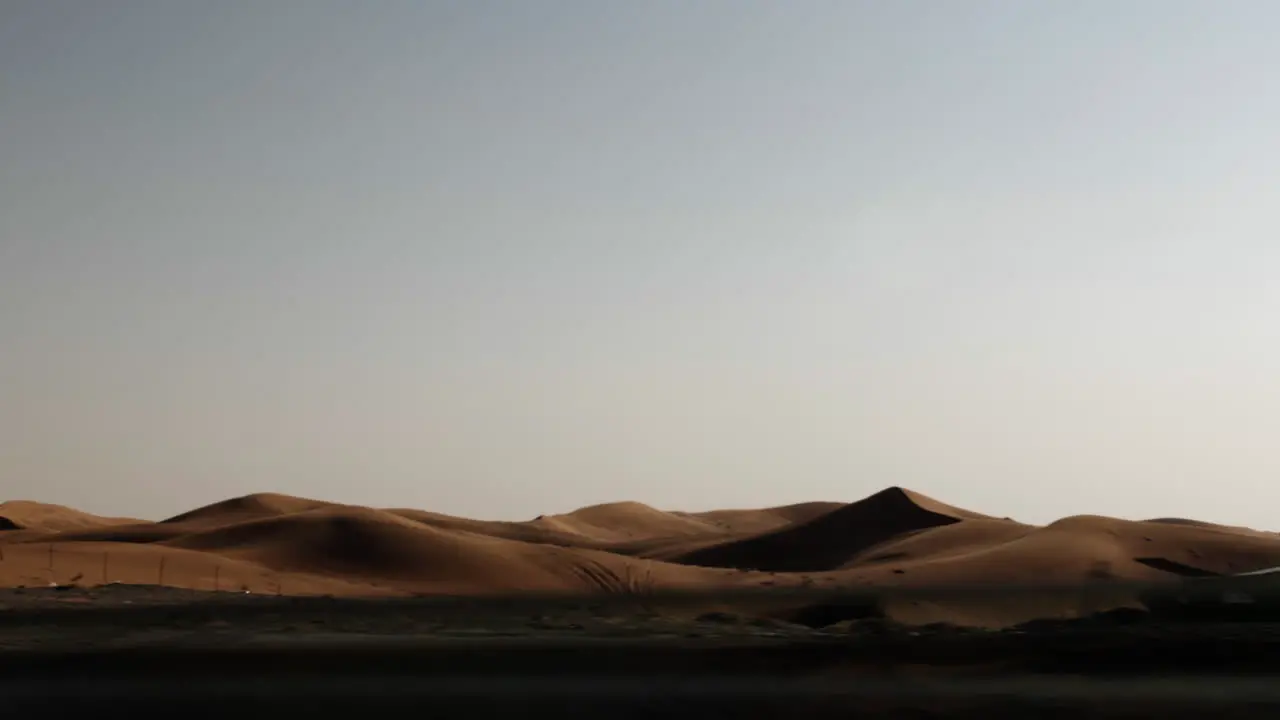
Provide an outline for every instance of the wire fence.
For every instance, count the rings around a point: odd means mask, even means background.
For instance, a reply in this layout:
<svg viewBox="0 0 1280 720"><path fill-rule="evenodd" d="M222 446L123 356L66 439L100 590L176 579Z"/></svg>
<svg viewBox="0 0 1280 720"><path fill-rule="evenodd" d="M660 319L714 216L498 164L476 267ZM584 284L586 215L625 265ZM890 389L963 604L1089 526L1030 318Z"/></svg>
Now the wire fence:
<svg viewBox="0 0 1280 720"><path fill-rule="evenodd" d="M225 572L221 562L187 563L188 567L175 575L166 556L162 554L145 555L99 551L77 547L67 548L56 543L0 545L0 570L6 564L19 566L22 570L10 574L19 587L66 586L141 585L169 586L200 591L246 593L254 589L260 594L285 595L287 586L283 574L274 572Z"/></svg>

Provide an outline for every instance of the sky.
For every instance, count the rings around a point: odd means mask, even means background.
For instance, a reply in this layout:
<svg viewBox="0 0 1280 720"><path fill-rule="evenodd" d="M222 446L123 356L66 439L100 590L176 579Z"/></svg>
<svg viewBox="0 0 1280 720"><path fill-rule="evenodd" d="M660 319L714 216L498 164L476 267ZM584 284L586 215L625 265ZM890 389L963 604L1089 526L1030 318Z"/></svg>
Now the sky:
<svg viewBox="0 0 1280 720"><path fill-rule="evenodd" d="M158 518L232 496L265 490L382 507L414 507L481 518L520 519L620 499L681 511L859 498L894 484L987 513L1038 523L1083 512L1134 518L1177 516L1280 530L1280 264L1279 5L1265 0L866 0L727 1L259 0L0 0L0 500L28 498L110 515Z"/></svg>

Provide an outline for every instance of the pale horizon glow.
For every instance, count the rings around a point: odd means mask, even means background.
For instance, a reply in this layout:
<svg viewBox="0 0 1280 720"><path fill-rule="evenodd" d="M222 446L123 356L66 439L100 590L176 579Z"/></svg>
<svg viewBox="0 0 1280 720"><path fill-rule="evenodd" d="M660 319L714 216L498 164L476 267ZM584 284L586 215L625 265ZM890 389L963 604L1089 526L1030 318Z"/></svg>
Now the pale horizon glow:
<svg viewBox="0 0 1280 720"><path fill-rule="evenodd" d="M64 503L94 513L157 518L257 490L495 519L520 519L621 499L686 511L859 498L894 484L981 512L1039 523L1082 512L1136 518L1175 516L1278 530L1280 450L1280 202L1280 87L1279 6L1259 0L1058 0L707 2L232 0L50 1L0 4L0 499Z"/></svg>

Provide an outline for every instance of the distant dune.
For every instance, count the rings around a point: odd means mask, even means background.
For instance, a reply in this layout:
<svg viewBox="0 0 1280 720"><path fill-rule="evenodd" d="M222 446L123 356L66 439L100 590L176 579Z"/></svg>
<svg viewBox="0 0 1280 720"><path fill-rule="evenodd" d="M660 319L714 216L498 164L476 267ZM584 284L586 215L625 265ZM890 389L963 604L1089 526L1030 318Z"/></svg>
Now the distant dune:
<svg viewBox="0 0 1280 720"><path fill-rule="evenodd" d="M891 487L854 502L811 502L771 508L687 512L665 511L635 502L609 503L521 522L475 520L415 509L378 509L268 493L238 497L196 509L159 522L95 516L65 507L18 500L0 504L0 585L134 583L241 592L362 596L553 591L628 593L667 588L810 585L921 585L983 583L1070 582L1102 578L1175 581L1184 576L1236 573L1280 565L1280 534L1182 519L1129 521L1097 516L1073 516L1039 527L958 508L904 488ZM1084 601L1055 598L896 604L884 610L902 621L1000 625L1038 617L1066 616L1136 602L1131 598L1108 597Z"/></svg>
<svg viewBox="0 0 1280 720"><path fill-rule="evenodd" d="M234 498L198 508L162 521L163 524L193 526L198 525L216 527L240 521L284 516L332 506L332 503L273 493L259 493L246 496Z"/></svg>
<svg viewBox="0 0 1280 720"><path fill-rule="evenodd" d="M839 507L798 523L785 525L769 532L676 554L668 558L685 564L789 572L814 572L838 569L869 548L909 533L957 523L965 519L988 519L981 515L949 506L908 490L892 487L854 503Z"/></svg>
<svg viewBox="0 0 1280 720"><path fill-rule="evenodd" d="M42 532L55 532L67 530L104 527L108 526L142 522L136 519L126 518L112 518L93 515L71 508L59 505L20 500L0 502L0 529L21 529Z"/></svg>
<svg viewBox="0 0 1280 720"><path fill-rule="evenodd" d="M661 511L638 502L619 502L586 507L566 514L541 517L532 521L532 525L605 543L677 537L693 537L717 534L720 528L696 516Z"/></svg>
<svg viewBox="0 0 1280 720"><path fill-rule="evenodd" d="M763 509L742 509L718 510L696 513L676 513L698 518L726 531L736 533L761 533L800 523L804 523L843 507L846 503L830 502L810 502Z"/></svg>

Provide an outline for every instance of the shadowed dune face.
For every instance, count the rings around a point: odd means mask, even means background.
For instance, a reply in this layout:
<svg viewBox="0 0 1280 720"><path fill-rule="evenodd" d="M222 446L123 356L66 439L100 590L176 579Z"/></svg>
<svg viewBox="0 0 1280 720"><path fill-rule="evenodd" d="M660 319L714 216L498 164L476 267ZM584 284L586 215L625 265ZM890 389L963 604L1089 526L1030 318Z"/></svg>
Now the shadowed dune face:
<svg viewBox="0 0 1280 720"><path fill-rule="evenodd" d="M375 595L544 591L632 593L669 588L705 588L764 585L922 585L1024 583L1072 583L1096 579L1164 580L1232 574L1280 565L1280 534L1186 520L1129 521L1099 516L1072 516L1038 527L961 509L903 488L891 487L853 503L818 502L759 509L668 512L635 502L610 503L522 522L477 520L412 509L383 510L267 493L244 496L205 506L160 522L100 517L59 506L23 501L0 503L0 586L122 582L203 589L295 594ZM946 622L992 626L1134 605L1134 598L1103 595L1084 602L1075 597L897 604L881 610L903 622Z"/></svg>
<svg viewBox="0 0 1280 720"><path fill-rule="evenodd" d="M954 524L968 518L981 518L977 514L951 507L902 488L893 487L849 505L836 508L802 523L757 535L695 549L671 558L685 564L785 572L813 572L833 570L845 565L867 549L908 533Z"/></svg>
<svg viewBox="0 0 1280 720"><path fill-rule="evenodd" d="M1155 518L1144 521L1146 522L1164 524L1203 526L1212 526L1212 523L1183 518Z"/></svg>
<svg viewBox="0 0 1280 720"><path fill-rule="evenodd" d="M718 510L696 513L679 513L686 516L698 518L725 531L733 533L750 534L761 533L810 521L844 506L844 503L828 502L810 502L763 509L742 509Z"/></svg>

